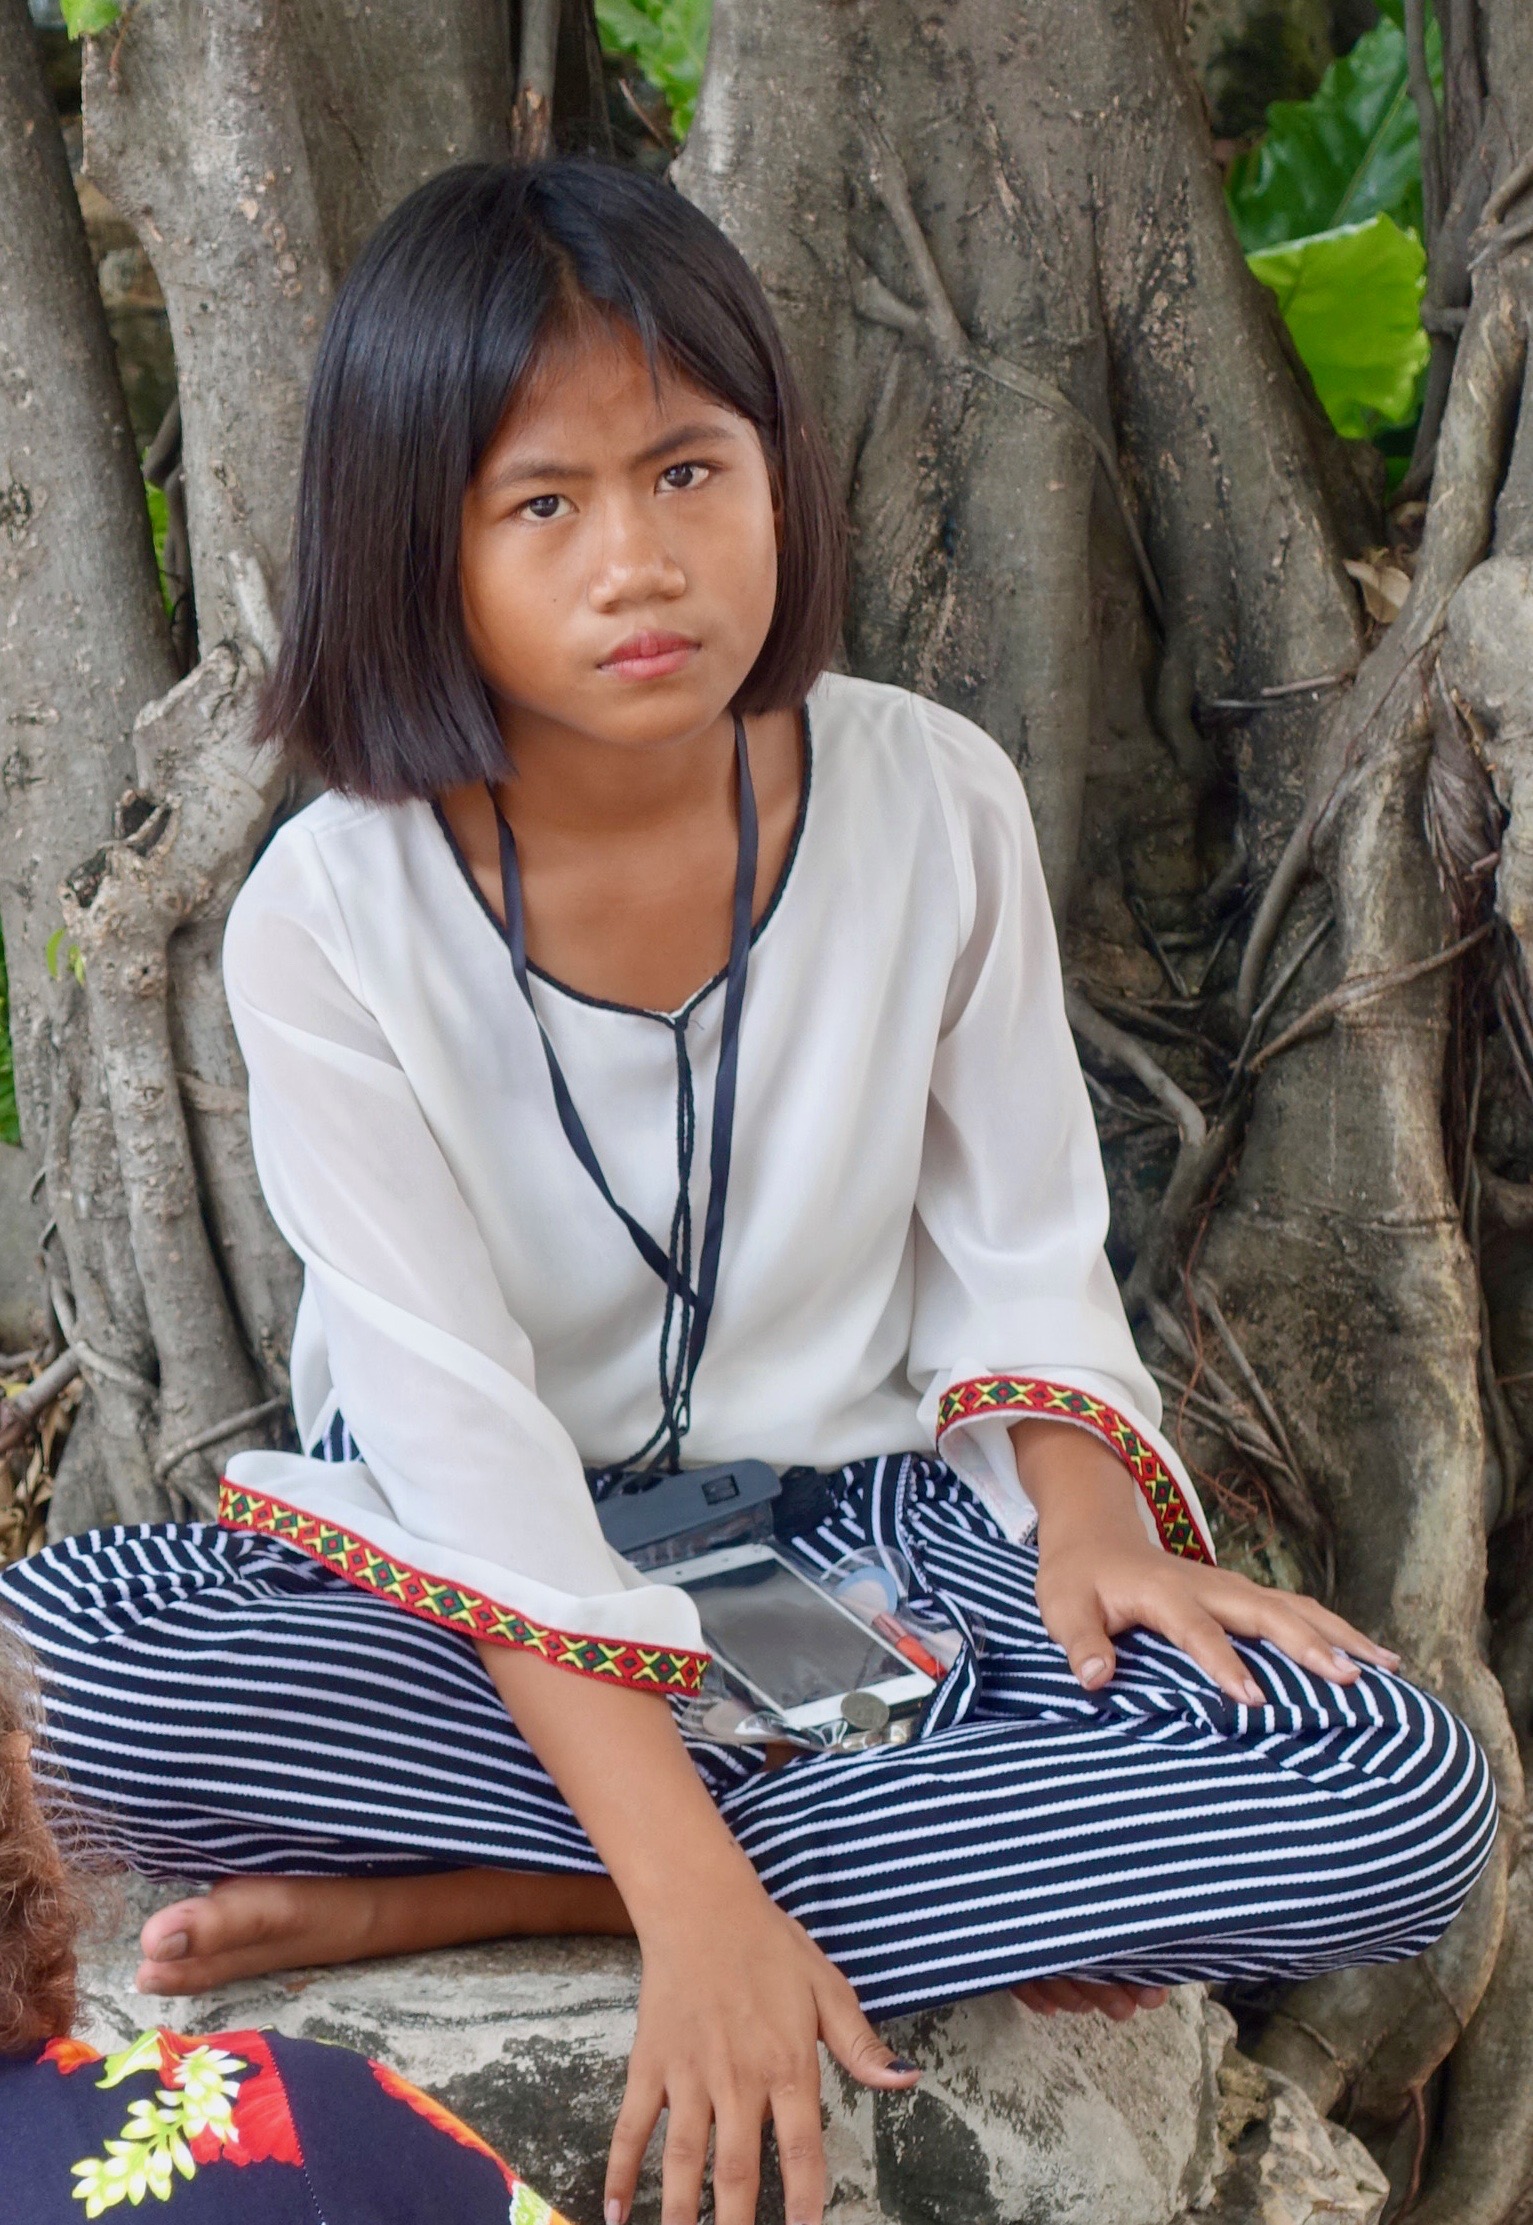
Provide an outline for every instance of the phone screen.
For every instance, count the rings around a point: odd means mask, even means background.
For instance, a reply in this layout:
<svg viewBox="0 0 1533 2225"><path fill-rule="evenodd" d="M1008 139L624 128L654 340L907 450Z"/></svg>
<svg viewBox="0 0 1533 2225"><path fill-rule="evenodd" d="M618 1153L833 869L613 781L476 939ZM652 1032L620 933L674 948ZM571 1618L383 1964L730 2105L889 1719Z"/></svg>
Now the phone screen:
<svg viewBox="0 0 1533 2225"><path fill-rule="evenodd" d="M779 1561L765 1557L740 1568L690 1581L678 1576L696 1603L704 1636L710 1647L782 1712L909 1674L908 1663L828 1601L812 1584Z"/></svg>

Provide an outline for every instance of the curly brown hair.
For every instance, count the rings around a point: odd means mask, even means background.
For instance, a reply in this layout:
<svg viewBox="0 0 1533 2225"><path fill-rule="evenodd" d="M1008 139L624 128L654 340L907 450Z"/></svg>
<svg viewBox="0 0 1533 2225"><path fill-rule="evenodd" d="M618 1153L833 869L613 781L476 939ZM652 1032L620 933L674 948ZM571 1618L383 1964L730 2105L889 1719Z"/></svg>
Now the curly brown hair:
<svg viewBox="0 0 1533 2225"><path fill-rule="evenodd" d="M0 2056L34 2052L46 2040L69 2033L76 2010L76 1942L85 1908L81 1881L45 1816L36 1787L31 1759L41 1726L41 1711L32 1663L22 1640L0 1615Z"/></svg>

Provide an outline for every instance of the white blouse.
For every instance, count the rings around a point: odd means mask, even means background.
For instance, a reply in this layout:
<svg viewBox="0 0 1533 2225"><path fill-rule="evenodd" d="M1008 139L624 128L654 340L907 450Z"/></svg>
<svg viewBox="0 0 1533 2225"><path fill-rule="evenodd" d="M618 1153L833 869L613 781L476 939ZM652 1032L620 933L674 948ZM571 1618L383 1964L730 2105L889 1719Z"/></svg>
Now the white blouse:
<svg viewBox="0 0 1533 2225"><path fill-rule="evenodd" d="M326 795L279 830L232 908L224 949L226 991L249 1072L253 1148L269 1208L306 1270L291 1354L301 1443L315 1447L339 1410L361 1458L341 1463L282 1453L246 1452L229 1462L223 1519L283 1536L414 1613L623 1682L689 1689L705 1661L691 1599L632 1570L604 1541L583 1471L629 1456L656 1428L662 1286L575 1156L557 1117L544 1052L500 931L428 803L381 807ZM691 1402L688 1464L745 1458L825 1469L872 1454L936 1445L1016 1538L1033 1524L1006 1431L1019 1414L1046 1412L1102 1434L1139 1478L1150 1528L1173 1549L1204 1555L1207 1532L1186 1474L1158 1429L1160 1399L1135 1350L1103 1247L1109 1209L1094 1125L1065 1016L1056 943L1023 786L1004 752L963 717L896 689L830 674L810 694L808 779L794 850L749 954L728 1204L716 1303ZM533 969L533 997L613 1194L664 1246L677 1199L675 1018L592 1000ZM684 1008L698 1103L692 1209L702 1228L723 978Z"/></svg>

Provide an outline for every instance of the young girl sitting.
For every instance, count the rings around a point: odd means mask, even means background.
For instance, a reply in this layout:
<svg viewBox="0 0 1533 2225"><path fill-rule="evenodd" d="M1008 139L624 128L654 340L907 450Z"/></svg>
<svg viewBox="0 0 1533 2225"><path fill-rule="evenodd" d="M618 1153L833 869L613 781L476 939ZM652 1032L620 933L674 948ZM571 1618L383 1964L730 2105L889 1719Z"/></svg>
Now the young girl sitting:
<svg viewBox="0 0 1533 2225"><path fill-rule="evenodd" d="M30 1665L13 1632L0 1628L0 2225L76 2225L127 2205L171 2202L173 2225L441 2225L565 2225L467 2125L390 2069L341 2047L254 2029L198 2036L156 2028L109 2055L70 2035L76 2012L76 1942L84 1914L86 1878L71 1867L40 1808L27 1766L36 1717Z"/></svg>
<svg viewBox="0 0 1533 2225"><path fill-rule="evenodd" d="M814 2225L823 2203L816 2039L868 2086L902 2088L919 2076L866 2022L988 1990L1124 2016L1179 1980L1288 1976L1417 1954L1443 1931L1485 1861L1497 1821L1487 1765L1460 1723L1394 1674L1396 1658L1320 1606L1219 1571L1105 1262L1106 1192L1022 784L1002 750L956 713L896 689L834 674L846 545L833 474L755 280L715 227L669 189L608 168L561 163L449 172L410 197L361 255L334 308L312 388L286 631L264 723L327 787L265 850L229 920L225 979L251 1082L252 1141L270 1209L307 1271L291 1358L300 1454L248 1453L231 1462L221 1522L156 1525L64 1541L7 1573L0 1588L43 1656L52 1738L74 1793L140 1871L226 1881L145 1926L143 1987L184 1994L250 1972L512 1932L634 1929L644 1956L638 2027L607 2180L609 2218L626 2216L644 2146L665 2108L666 2225L695 2218L710 2134L719 2225L753 2216L762 2120L776 2120L790 2225ZM910 1743L791 1759L709 1743L669 1703L697 1690L705 1660L692 1599L638 1574L605 1545L593 1494L623 1465L696 1466L754 1456L785 1474L780 1530L822 1567L858 1548L896 1554L967 1639Z"/></svg>

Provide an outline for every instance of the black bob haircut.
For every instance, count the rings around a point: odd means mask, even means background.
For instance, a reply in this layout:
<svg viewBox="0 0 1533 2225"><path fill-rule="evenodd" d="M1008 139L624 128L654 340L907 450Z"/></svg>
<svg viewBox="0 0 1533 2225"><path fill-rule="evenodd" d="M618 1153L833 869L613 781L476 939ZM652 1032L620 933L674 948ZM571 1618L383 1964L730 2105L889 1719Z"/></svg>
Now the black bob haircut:
<svg viewBox="0 0 1533 2225"><path fill-rule="evenodd" d="M282 647L262 700L257 730L338 790L388 803L503 774L506 749L466 638L458 573L463 495L512 398L546 347L592 313L630 327L655 368L675 371L756 426L779 509L779 576L772 627L733 707L745 713L797 706L838 649L846 571L846 525L827 446L804 402L760 283L717 227L672 188L610 165L570 158L531 165L469 165L442 173L409 196L374 233L341 286L322 339L308 403Z"/></svg>

